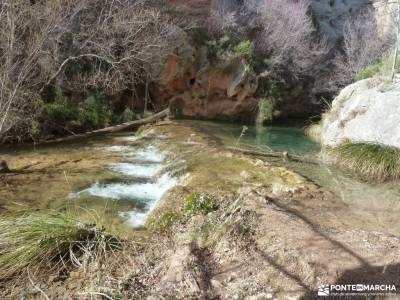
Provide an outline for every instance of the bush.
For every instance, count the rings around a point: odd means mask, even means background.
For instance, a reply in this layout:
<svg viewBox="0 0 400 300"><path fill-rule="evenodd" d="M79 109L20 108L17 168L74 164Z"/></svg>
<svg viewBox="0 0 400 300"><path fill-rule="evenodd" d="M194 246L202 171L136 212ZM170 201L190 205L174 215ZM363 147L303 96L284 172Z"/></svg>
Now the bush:
<svg viewBox="0 0 400 300"><path fill-rule="evenodd" d="M265 98L261 98L259 104L259 113L257 121L258 124L265 124L263 123L269 122L273 120L273 114L274 106L273 102Z"/></svg>
<svg viewBox="0 0 400 300"><path fill-rule="evenodd" d="M199 214L197 213L207 214L216 210L217 210L217 207L213 198L207 194L205 193L193 193L187 197L185 202L186 206L186 211L190 213L191 214Z"/></svg>
<svg viewBox="0 0 400 300"><path fill-rule="evenodd" d="M175 223L179 221L180 218L178 214L173 212L166 212L162 214L157 218L152 219L149 223L150 223L149 227L153 230L157 232L161 232L163 233L168 232L168 231Z"/></svg>
<svg viewBox="0 0 400 300"><path fill-rule="evenodd" d="M365 79L370 78L380 73L383 66L383 60L381 60L377 62L360 70L356 75L355 79L357 80L361 80Z"/></svg>
<svg viewBox="0 0 400 300"><path fill-rule="evenodd" d="M49 121L56 124L62 125L66 125L68 121L74 120L78 114L78 111L75 105L71 102L69 98L64 95L60 88L55 88L54 101L50 103L46 103L45 108L46 114Z"/></svg>
<svg viewBox="0 0 400 300"><path fill-rule="evenodd" d="M335 157L338 164L348 168L354 171L363 179L375 181L385 181L400 178L400 149L378 144L362 143L348 143L329 150Z"/></svg>
<svg viewBox="0 0 400 300"><path fill-rule="evenodd" d="M43 270L58 272L68 266L79 263L79 258L86 254L93 259L102 258L106 255L106 250L120 247L119 243L117 239L105 233L104 228L97 228L91 224L84 224L73 218L64 214L51 212L47 214L41 213L34 213L17 217L3 217L0 221L0 278L5 278L22 273L32 268L38 268L42 266Z"/></svg>
<svg viewBox="0 0 400 300"><path fill-rule="evenodd" d="M123 112L122 115L122 122L129 122L135 119L135 117L134 113L131 109L127 107Z"/></svg>
<svg viewBox="0 0 400 300"><path fill-rule="evenodd" d="M79 109L78 121L75 123L79 126L85 129L96 129L105 127L109 126L111 122L111 118L112 114L110 110L110 105L108 104L104 95L100 93L95 93L86 98Z"/></svg>
<svg viewBox="0 0 400 300"><path fill-rule="evenodd" d="M243 40L238 42L235 40L227 36L224 36L217 40L212 40L207 42L208 52L209 58L212 60L225 60L231 58L235 58L237 57L242 58L250 65L252 65L254 60L254 47L255 49L254 43L248 40Z"/></svg>
<svg viewBox="0 0 400 300"><path fill-rule="evenodd" d="M237 56L243 58L247 60L245 61L251 62L252 60L254 49L254 43L248 40L245 40L240 42L234 47L234 51Z"/></svg>

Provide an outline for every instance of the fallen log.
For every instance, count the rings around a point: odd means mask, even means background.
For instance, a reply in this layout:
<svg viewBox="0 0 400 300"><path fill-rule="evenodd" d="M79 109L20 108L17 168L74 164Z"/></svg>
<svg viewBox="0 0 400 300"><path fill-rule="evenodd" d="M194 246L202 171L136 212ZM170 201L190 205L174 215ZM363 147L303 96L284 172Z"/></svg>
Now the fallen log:
<svg viewBox="0 0 400 300"><path fill-rule="evenodd" d="M319 164L319 161L316 159L294 155L288 154L288 152L284 152L264 151L245 149L236 147L231 147L227 146L226 149L233 152L241 153L246 155L259 156L270 157L281 158L288 161L302 162L314 164Z"/></svg>
<svg viewBox="0 0 400 300"><path fill-rule="evenodd" d="M136 128L145 125L149 124L154 123L165 118L169 115L169 109L166 109L153 115L149 117L138 120L132 121L109 127L80 134L77 134L61 138L54 139L40 142L39 144L45 144L62 142L75 140L77 139L86 138L99 135L119 132L133 128Z"/></svg>

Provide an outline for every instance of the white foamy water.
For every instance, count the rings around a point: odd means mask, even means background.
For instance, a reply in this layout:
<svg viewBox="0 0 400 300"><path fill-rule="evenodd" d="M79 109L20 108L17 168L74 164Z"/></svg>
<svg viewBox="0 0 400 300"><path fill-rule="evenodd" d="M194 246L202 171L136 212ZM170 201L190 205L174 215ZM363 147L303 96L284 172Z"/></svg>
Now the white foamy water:
<svg viewBox="0 0 400 300"><path fill-rule="evenodd" d="M154 176L159 172L160 172L162 168L162 164L142 165L138 165L130 163L115 163L117 164L113 164L109 167L112 171L120 173L127 176L141 177L146 178L150 178Z"/></svg>
<svg viewBox="0 0 400 300"><path fill-rule="evenodd" d="M137 202L145 205L145 210L137 210L125 212L119 212L119 216L125 219L126 223L133 228L137 228L143 226L148 216L156 206L158 202L162 197L164 193L178 184L181 180L168 173L163 174L160 178L154 179L157 175L164 167L163 163L167 154L160 152L155 146L148 146L147 148L137 151L133 148L128 146L111 146L101 148L103 151L128 153L128 160L132 160L132 162L117 163L109 165L108 168L113 171L121 174L135 178L147 178L150 182L122 183L112 183L106 184L96 183L84 190L78 193L69 195L72 197L78 197L83 195L87 195L116 201L121 200Z"/></svg>
<svg viewBox="0 0 400 300"><path fill-rule="evenodd" d="M135 211L123 212L119 212L120 216L125 219L126 223L133 228L137 228L143 226L148 216L156 206L159 200L160 200L164 193L178 184L178 179L173 177L166 173L159 178L155 183L129 184L106 184L102 185L97 183L87 189L77 194L90 194L90 195L107 199L118 200L122 199L135 201L140 200L146 202L146 208L144 212Z"/></svg>
<svg viewBox="0 0 400 300"><path fill-rule="evenodd" d="M164 153L158 151L155 147L151 146L143 150L141 150L134 153L133 154L132 158L134 159L151 162L161 162L165 160L165 154L162 154Z"/></svg>
<svg viewBox="0 0 400 300"><path fill-rule="evenodd" d="M154 183L141 183L127 184L119 183L105 184L101 184L97 183L86 189L78 193L77 195L88 194L98 197L115 200L126 199L150 201L154 201L160 199L164 192L176 185L178 181L177 179L169 176L169 174L164 174Z"/></svg>
<svg viewBox="0 0 400 300"><path fill-rule="evenodd" d="M183 178L179 180L170 176L169 174L164 174L159 180L157 184L158 186L158 190L159 194L154 201L149 201L147 204L146 211L144 212L133 211L125 212L119 212L120 216L125 219L126 224L134 228L138 228L143 226L148 216L154 209L157 205L159 200L161 199L162 195L170 189L179 184L179 182L183 180Z"/></svg>
<svg viewBox="0 0 400 300"><path fill-rule="evenodd" d="M128 146L124 146L116 145L115 146L111 146L99 148L103 151L110 152L126 153L132 151L132 148Z"/></svg>
<svg viewBox="0 0 400 300"><path fill-rule="evenodd" d="M132 142L136 141L140 139L140 137L136 136L127 136L125 137L120 137L117 139L124 141Z"/></svg>

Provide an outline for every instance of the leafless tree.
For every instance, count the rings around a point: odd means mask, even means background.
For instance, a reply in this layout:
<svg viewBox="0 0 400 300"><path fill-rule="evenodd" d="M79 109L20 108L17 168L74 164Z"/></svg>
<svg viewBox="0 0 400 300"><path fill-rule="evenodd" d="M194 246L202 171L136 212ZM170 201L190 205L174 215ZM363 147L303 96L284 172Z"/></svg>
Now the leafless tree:
<svg viewBox="0 0 400 300"><path fill-rule="evenodd" d="M327 53L327 47L325 41L317 37L315 29L309 14L310 4L310 0L300 0L296 1L288 0L271 0L262 2L255 0L247 2L247 10L256 14L257 23L259 30L257 41L258 48L264 52L268 58L271 66L278 68L284 68L289 70L294 76L304 74L310 71L321 59Z"/></svg>
<svg viewBox="0 0 400 300"><path fill-rule="evenodd" d="M21 130L25 130L22 125L31 121L31 117L37 114L38 106L36 101L39 97L35 91L35 86L39 85L41 81L41 71L39 67L39 61L48 40L62 16L62 10L60 5L60 1L53 1L44 5L40 2L35 6L28 1L14 0L3 0L0 4L0 136L2 136L12 128L17 127L21 125Z"/></svg>
<svg viewBox="0 0 400 300"><path fill-rule="evenodd" d="M78 7L64 26L70 30L61 33L58 39L67 40L77 46L65 50L62 46L57 47L56 63L59 67L49 79L48 84L59 78L66 76L74 89L81 89L86 87L103 89L112 93L125 89L146 78L155 76L154 69L159 69L166 54L170 53L170 43L173 36L179 31L177 26L172 25L157 9L148 9L143 1L123 0L119 1L108 0L104 1L81 1ZM85 72L73 71L67 67L77 63L87 66ZM79 30L73 30L77 22L79 22ZM62 61L58 58L66 56ZM67 75L65 71L70 71Z"/></svg>
<svg viewBox="0 0 400 300"><path fill-rule="evenodd" d="M335 70L335 81L339 86L352 82L359 71L372 64L390 50L394 43L393 35L391 31L379 33L373 9L369 9L356 17L348 20L344 26L343 39L343 52L338 52L334 60Z"/></svg>
<svg viewBox="0 0 400 300"><path fill-rule="evenodd" d="M32 119L33 123L40 112L40 95L45 87L56 83L68 88L81 91L85 89L100 89L110 93L114 93L129 88L133 88L139 82L146 80L154 80L166 55L171 52L170 45L175 35L179 33L178 27L165 18L154 5L147 5L150 1L128 0L46 0L42 1L4 0L0 3L0 140L11 130L26 131L25 123Z"/></svg>
<svg viewBox="0 0 400 300"><path fill-rule="evenodd" d="M217 0L212 2L210 13L210 16L208 20L208 30L215 34L220 35L228 33L232 35L233 34L238 34L242 33L239 21L240 15L241 14L240 7L234 0Z"/></svg>

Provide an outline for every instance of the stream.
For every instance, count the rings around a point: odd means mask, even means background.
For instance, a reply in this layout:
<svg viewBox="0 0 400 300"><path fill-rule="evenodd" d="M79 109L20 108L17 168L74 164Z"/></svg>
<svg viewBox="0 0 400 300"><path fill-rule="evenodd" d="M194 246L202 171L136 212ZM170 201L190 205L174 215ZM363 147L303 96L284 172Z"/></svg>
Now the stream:
<svg viewBox="0 0 400 300"><path fill-rule="evenodd" d="M12 168L20 170L20 174L10 175L0 188L0 213L12 213L33 209L76 210L82 215L106 219L116 228L127 230L143 226L149 214L155 207L166 191L182 183L184 178L173 176L171 171L176 163L168 150L161 150L160 145L170 137L166 135L156 136L150 139L142 139L131 133L127 132L81 141L37 147L24 147L4 148L0 150L0 157L9 162ZM342 199L344 207L355 212L371 228L397 235L400 230L398 215L400 211L400 188L398 183L392 183L372 185L360 181L343 171L323 164L315 165L304 163L285 162L272 158L267 161L280 166L284 166L308 178L317 184L336 193ZM212 122L182 121L182 123L196 128L221 144L277 151L286 151L293 154L317 157L320 153L320 146L304 135L301 129L289 127L267 127L259 128L248 126L245 130L239 125Z"/></svg>
<svg viewBox="0 0 400 300"><path fill-rule="evenodd" d="M283 166L298 173L314 182L318 185L332 191L342 199L343 205L356 214L365 222L363 226L368 226L373 230L385 231L399 237L400 227L400 221L398 217L400 210L400 182L395 182L375 184L367 183L357 179L354 175L341 169L321 163L317 165L306 163L302 163L273 158L268 158L267 161L278 166ZM190 122L207 134L214 137L224 145L263 150L286 151L290 154L306 156L317 158L321 155L321 146L306 136L301 128L287 127L265 127L247 126L244 135L238 140L243 130L243 126L233 124L212 122Z"/></svg>

